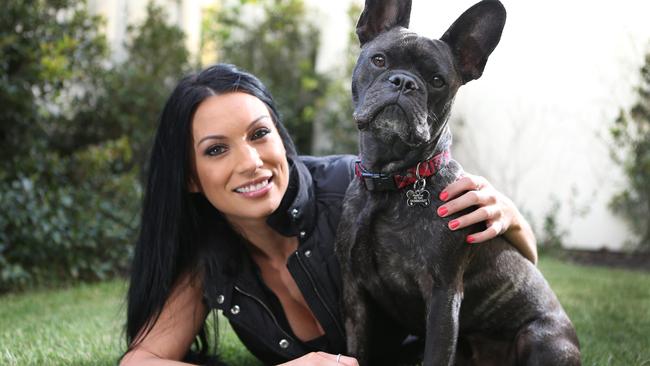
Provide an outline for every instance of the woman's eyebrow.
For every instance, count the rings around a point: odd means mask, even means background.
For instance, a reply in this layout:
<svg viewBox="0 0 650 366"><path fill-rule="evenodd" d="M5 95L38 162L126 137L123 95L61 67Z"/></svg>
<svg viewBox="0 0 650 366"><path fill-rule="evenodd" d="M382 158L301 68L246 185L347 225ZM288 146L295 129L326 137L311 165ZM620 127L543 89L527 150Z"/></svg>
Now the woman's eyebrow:
<svg viewBox="0 0 650 366"><path fill-rule="evenodd" d="M264 119L269 118L270 120L270 116L268 115L262 115L252 121L247 128L247 130L252 130L255 125Z"/></svg>
<svg viewBox="0 0 650 366"><path fill-rule="evenodd" d="M226 137L222 135L208 135L199 140L199 142L195 145L198 146L203 142L210 139L221 140L226 139ZM249 130L253 128L253 126L262 120L266 118L267 118L271 119L269 115L261 115L253 120L246 129Z"/></svg>
<svg viewBox="0 0 650 366"><path fill-rule="evenodd" d="M226 137L222 135L210 135L203 137L196 145L197 147L203 142L207 140L214 139L218 140L221 139L226 139Z"/></svg>

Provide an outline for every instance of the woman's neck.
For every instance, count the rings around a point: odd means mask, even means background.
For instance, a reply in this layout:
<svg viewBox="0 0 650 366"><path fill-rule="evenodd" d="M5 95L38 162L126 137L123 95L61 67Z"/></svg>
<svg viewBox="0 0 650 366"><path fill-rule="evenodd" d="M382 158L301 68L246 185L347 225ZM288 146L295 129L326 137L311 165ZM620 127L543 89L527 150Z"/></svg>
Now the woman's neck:
<svg viewBox="0 0 650 366"><path fill-rule="evenodd" d="M298 243L297 238L293 237L286 237L282 235L268 225L265 219L259 220L244 220L246 221L228 219L230 223L237 232L245 238L248 243L248 249L255 261L267 261L284 266L288 257L297 249Z"/></svg>

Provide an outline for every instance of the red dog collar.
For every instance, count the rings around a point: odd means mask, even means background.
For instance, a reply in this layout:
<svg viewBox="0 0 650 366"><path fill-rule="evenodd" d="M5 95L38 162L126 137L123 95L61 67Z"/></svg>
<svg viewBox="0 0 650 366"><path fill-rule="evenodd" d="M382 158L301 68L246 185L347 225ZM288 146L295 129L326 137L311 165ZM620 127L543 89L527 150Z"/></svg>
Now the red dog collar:
<svg viewBox="0 0 650 366"><path fill-rule="evenodd" d="M355 166L355 175L361 179L368 191L376 191L399 190L413 184L417 181L416 167L419 165L419 176L423 178L435 175L439 171L446 166L450 159L451 155L448 149L434 156L432 159L420 163L415 167L412 167L399 174L391 175L380 173L374 173L369 171L364 168L360 160L356 161Z"/></svg>

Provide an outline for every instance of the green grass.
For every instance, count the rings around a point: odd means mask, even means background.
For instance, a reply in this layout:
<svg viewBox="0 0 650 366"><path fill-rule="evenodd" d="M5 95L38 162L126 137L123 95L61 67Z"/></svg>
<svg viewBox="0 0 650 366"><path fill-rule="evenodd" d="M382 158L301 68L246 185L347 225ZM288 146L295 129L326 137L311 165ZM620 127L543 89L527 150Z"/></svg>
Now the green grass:
<svg viewBox="0 0 650 366"><path fill-rule="evenodd" d="M0 365L116 365L119 357L125 348L123 326L125 319L125 298L126 284L122 281L112 281L93 285L82 285L72 288L60 290L45 290L28 293L0 297ZM219 323L220 339L219 348L225 361L233 365L251 366L260 364L244 347L225 321Z"/></svg>
<svg viewBox="0 0 650 366"><path fill-rule="evenodd" d="M0 297L0 365L84 365L115 364L119 351L122 332L124 283L110 282L93 285L83 285L73 288L56 291L52 290Z"/></svg>
<svg viewBox="0 0 650 366"><path fill-rule="evenodd" d="M73 288L60 290L45 290L0 297L0 365L114 365L123 349L124 294L125 284L119 280L93 285L81 285ZM553 287L577 329L581 343L584 365L625 365L650 366L650 273L637 272L571 265L548 257L543 257L539 266ZM233 365L258 365L237 339L225 322L220 322L220 348L225 360Z"/></svg>
<svg viewBox="0 0 650 366"><path fill-rule="evenodd" d="M540 260L539 267L553 288L577 330L580 342L584 365L627 365L650 366L650 273L598 267L576 266L550 258L544 257Z"/></svg>

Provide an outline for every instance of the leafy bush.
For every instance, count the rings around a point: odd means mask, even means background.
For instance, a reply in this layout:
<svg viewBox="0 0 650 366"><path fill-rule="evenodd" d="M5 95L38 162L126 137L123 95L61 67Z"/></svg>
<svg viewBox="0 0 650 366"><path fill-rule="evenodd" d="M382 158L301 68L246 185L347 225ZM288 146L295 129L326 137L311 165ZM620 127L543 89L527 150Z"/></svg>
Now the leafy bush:
<svg viewBox="0 0 650 366"><path fill-rule="evenodd" d="M302 0L274 0L266 1L244 0L228 0L222 2L220 7L209 9L204 19L202 33L202 47L204 51L215 51L215 57L207 62L219 61L233 64L258 76L270 90L276 101L283 121L291 135L299 152L305 154L313 153L314 120L318 121L336 137L341 137L334 143L342 147L335 152L347 152L356 151L356 131L351 120L352 114L348 79L352 71L346 70L342 76L316 70L316 63L320 45L320 33L313 20L314 14L310 13ZM340 123L353 128L342 128L346 133L341 133Z"/></svg>
<svg viewBox="0 0 650 366"><path fill-rule="evenodd" d="M2 248L0 255L3 267L0 273L0 289L16 288L36 284L50 284L72 279L104 279L117 274L126 267L129 256L129 242L134 231L135 215L140 194L134 170L114 175L113 171L122 171L122 167L130 164L131 153L127 138L96 145L64 157L56 153L23 159L23 169L12 179L3 179L0 183L0 225Z"/></svg>
<svg viewBox="0 0 650 366"><path fill-rule="evenodd" d="M149 5L147 21L130 29L129 57L124 63L111 65L105 38L100 31L103 19L87 14L85 0L33 1L9 0L0 16L0 50L4 56L0 61L0 102L2 106L0 138L0 292L29 286L56 284L74 280L105 279L123 272L129 264L132 244L137 229L141 188L139 179L157 116L175 81L188 69L188 54L183 45L183 35L180 30L165 23L165 15L159 8Z"/></svg>
<svg viewBox="0 0 650 366"><path fill-rule="evenodd" d="M559 217L561 206L559 199L556 197L551 197L551 208L545 215L543 219L543 224L539 242L539 249L540 253L557 255L565 245L565 241L568 234L568 230L562 226Z"/></svg>
<svg viewBox="0 0 650 366"><path fill-rule="evenodd" d="M650 52L645 57L645 63L640 70L641 82L637 90L638 98L636 103L627 111L622 110L609 131L613 141L610 151L612 158L622 166L629 185L614 196L610 202L610 207L614 212L624 218L638 238L637 249L650 251Z"/></svg>
<svg viewBox="0 0 650 366"><path fill-rule="evenodd" d="M339 154L343 153L352 154L358 154L358 132L356 124L353 119L353 111L351 89L351 78L360 48L356 32L356 24L358 17L362 10L359 4L352 3L347 11L347 18L351 31L347 34L346 56L342 68L333 71L330 75L330 82L326 91L323 105L318 112L315 122L321 126L326 143L314 147L313 154Z"/></svg>

